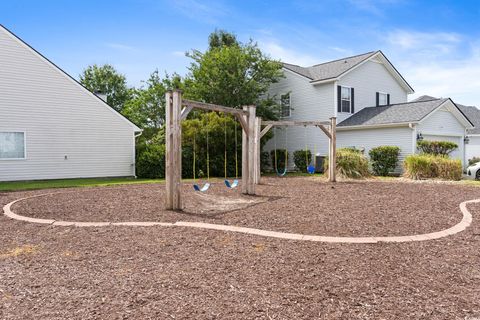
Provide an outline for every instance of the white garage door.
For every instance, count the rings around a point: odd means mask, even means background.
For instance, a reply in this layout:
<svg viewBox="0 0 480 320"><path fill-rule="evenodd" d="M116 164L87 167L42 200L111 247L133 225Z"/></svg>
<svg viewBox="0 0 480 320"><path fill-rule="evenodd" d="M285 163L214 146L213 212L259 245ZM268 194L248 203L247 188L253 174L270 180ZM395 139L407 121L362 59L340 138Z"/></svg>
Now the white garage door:
<svg viewBox="0 0 480 320"><path fill-rule="evenodd" d="M423 135L424 139L424 140L433 141L448 141L456 143L459 147L451 153L450 152L450 157L455 159L459 159L463 161L462 156L463 158L462 144L463 142L461 137L449 136L426 135L425 135Z"/></svg>

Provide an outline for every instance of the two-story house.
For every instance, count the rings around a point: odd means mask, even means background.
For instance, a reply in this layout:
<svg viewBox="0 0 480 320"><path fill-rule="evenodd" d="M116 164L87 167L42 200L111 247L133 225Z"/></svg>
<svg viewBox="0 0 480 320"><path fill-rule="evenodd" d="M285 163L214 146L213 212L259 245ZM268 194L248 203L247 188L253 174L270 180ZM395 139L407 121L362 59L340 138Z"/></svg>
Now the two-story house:
<svg viewBox="0 0 480 320"><path fill-rule="evenodd" d="M408 103L408 95L414 93L413 89L381 51L375 51L307 67L284 63L283 68L285 77L270 87L269 94L277 96L282 106L282 118L292 120L313 120L326 121L332 117L337 117L337 148L352 147L363 150L367 155L371 148L382 145L394 145L400 147L400 157L397 171L401 171L401 163L405 156L416 152L417 139L453 141L459 145L459 149L452 153L452 157L465 161L464 139L467 130L474 126L451 99L422 98ZM274 130L275 137L266 143L265 150L287 147L290 152L307 148L318 156L326 156L328 152L328 140L317 127L288 127ZM290 156L289 167L293 169L293 160Z"/></svg>

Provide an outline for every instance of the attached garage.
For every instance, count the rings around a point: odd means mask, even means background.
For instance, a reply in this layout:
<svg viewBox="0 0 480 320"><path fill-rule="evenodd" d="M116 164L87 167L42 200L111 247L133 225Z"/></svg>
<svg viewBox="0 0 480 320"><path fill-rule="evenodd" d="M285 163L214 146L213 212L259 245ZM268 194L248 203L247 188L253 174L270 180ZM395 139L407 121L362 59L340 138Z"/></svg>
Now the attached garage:
<svg viewBox="0 0 480 320"><path fill-rule="evenodd" d="M460 159L465 165L465 145L464 141L466 130L473 128L472 124L451 99L443 99L431 98L411 102L378 107L365 108L338 124L337 131L337 147L354 147L365 151L367 156L370 149L378 146L391 145L400 147L400 157L396 172L402 169L401 164L405 156L418 152L416 144L419 139L434 141L450 141L458 144L458 149L452 152L451 158Z"/></svg>

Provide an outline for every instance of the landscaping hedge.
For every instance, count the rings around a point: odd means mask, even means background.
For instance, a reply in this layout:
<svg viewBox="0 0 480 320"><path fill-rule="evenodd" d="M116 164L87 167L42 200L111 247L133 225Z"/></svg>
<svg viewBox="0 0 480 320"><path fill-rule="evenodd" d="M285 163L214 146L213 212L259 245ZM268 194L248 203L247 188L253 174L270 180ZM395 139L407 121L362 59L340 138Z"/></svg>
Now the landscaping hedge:
<svg viewBox="0 0 480 320"><path fill-rule="evenodd" d="M480 157L474 157L468 160L468 165L470 166L476 163L480 162Z"/></svg>
<svg viewBox="0 0 480 320"><path fill-rule="evenodd" d="M311 162L312 158L312 154L310 150L304 151L306 150L298 150L293 152L294 162L295 166L297 167L299 171L303 172L307 172L307 167Z"/></svg>
<svg viewBox="0 0 480 320"><path fill-rule="evenodd" d="M355 149L349 148L342 148L337 150L336 169L337 174L342 177L351 178L362 178L370 176L369 167L369 163L366 157L362 153ZM325 161L325 173L328 169L328 156Z"/></svg>
<svg viewBox="0 0 480 320"><path fill-rule="evenodd" d="M449 159L447 156L423 154L408 155L404 160L405 175L412 179L425 179L438 178L446 180L460 180L462 177L462 165L460 160Z"/></svg>
<svg viewBox="0 0 480 320"><path fill-rule="evenodd" d="M422 140L417 142L417 147L422 153L436 155L447 155L451 153L453 151L458 148L458 144L448 141L428 141Z"/></svg>
<svg viewBox="0 0 480 320"><path fill-rule="evenodd" d="M381 146L373 148L369 151L370 161L371 159L372 169L374 174L380 176L387 176L390 172L394 171L398 161L398 157L400 152L400 148L396 146Z"/></svg>

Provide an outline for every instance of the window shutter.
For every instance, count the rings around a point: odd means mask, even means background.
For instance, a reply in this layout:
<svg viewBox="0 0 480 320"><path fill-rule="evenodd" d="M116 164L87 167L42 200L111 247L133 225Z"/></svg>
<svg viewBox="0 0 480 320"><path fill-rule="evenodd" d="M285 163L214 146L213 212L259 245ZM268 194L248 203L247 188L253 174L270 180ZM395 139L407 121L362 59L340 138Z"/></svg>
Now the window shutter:
<svg viewBox="0 0 480 320"><path fill-rule="evenodd" d="M390 94L387 94L387 105L390 105Z"/></svg>
<svg viewBox="0 0 480 320"><path fill-rule="evenodd" d="M376 105L378 108L379 104L379 92L376 92Z"/></svg>
<svg viewBox="0 0 480 320"><path fill-rule="evenodd" d="M351 90L351 110L350 110L353 115L354 111L354 88L349 89Z"/></svg>
<svg viewBox="0 0 480 320"><path fill-rule="evenodd" d="M341 86L337 86L337 111L340 112L341 112Z"/></svg>

